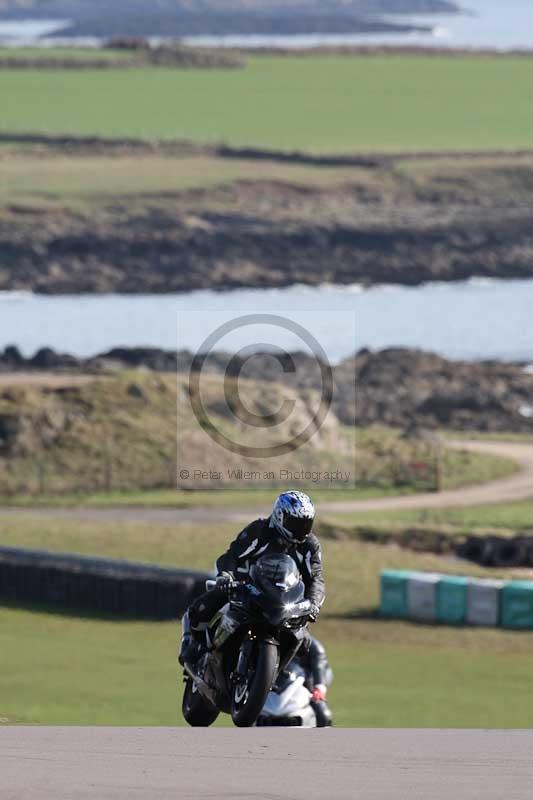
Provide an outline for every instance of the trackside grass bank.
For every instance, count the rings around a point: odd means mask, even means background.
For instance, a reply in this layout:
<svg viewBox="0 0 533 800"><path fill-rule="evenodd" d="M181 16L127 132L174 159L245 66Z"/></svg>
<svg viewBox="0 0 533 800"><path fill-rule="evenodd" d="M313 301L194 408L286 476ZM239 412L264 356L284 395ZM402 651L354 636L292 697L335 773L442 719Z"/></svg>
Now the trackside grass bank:
<svg viewBox="0 0 533 800"><path fill-rule="evenodd" d="M322 623L315 631L326 644L336 677L329 696L338 726L419 727L531 727L533 716L533 698L530 691L532 644L531 637L500 632L494 637L483 631L457 631L453 640L436 641L442 632L400 624L356 621L336 624ZM175 624L122 623L67 617L4 608L0 610L0 647L2 651L2 682L0 690L0 721L16 723L106 725L184 725L180 712L181 684L176 666L177 628ZM229 725L229 717L221 716L217 724Z"/></svg>
<svg viewBox="0 0 533 800"><path fill-rule="evenodd" d="M331 412L311 441L298 451L270 459L237 458L209 436L196 419L187 396L187 375L127 371L75 382L65 392L61 386L47 386L31 380L0 389L1 438L5 442L0 455L0 504L2 495L27 503L57 496L59 504L89 501L109 504L108 494L119 501L123 491L125 504L186 506L206 503L215 504L220 490L228 490L232 503L254 506L254 496L271 502L279 483L311 484L314 489L349 497L354 484L361 486L353 495L364 497L379 489L400 494L410 491L431 491L437 485L437 461L433 446L403 437L400 431L379 426L353 431ZM295 408L291 421L278 425L275 434L246 429L247 444L259 447L290 441L295 431L304 431L320 401L317 393L249 379L245 385L249 405L261 413L276 412L289 397ZM510 475L517 468L512 460L492 455L446 450L441 458L441 485L448 488ZM203 380L204 401L217 428L236 442L244 440L238 421L224 399L224 381L219 375ZM181 492L167 491L179 482ZM180 434L175 441L176 423ZM194 489L204 489L195 497Z"/></svg>
<svg viewBox="0 0 533 800"><path fill-rule="evenodd" d="M129 71L5 70L0 73L0 95L3 99L0 126L2 131L97 134L114 137L177 138L242 145L334 151L381 150L524 148L532 145L533 107L525 101L533 72L533 60L520 58L491 58L399 56L369 57L316 56L303 59L296 57L254 57L243 70L207 70L136 69Z"/></svg>
<svg viewBox="0 0 533 800"><path fill-rule="evenodd" d="M0 495L0 504L27 508L51 507L64 508L81 506L91 508L121 507L166 508L203 508L207 507L265 509L269 508L277 491L275 486L240 488L232 488L231 484L242 485L243 481L234 478L228 487L214 490L150 489L113 490L96 492L70 492L54 494L40 493L32 495L20 494ZM449 451L443 461L443 489L454 489L507 477L518 471L518 467L514 461L503 457L483 454ZM362 500L383 497L404 495L420 491L430 491L433 487L428 482L418 485L411 476L412 482L390 484L390 476L376 476L375 486L341 484L328 489L324 485L308 488L320 510L320 504L327 501ZM359 520L359 515L347 519ZM393 451L391 461L396 455ZM344 515L338 520L346 519Z"/></svg>

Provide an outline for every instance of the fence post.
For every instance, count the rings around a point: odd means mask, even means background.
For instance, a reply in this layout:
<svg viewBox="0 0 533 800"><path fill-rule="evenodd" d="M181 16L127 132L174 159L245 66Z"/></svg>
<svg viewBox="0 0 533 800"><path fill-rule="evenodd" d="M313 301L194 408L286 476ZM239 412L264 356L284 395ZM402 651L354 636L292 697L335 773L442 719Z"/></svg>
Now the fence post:
<svg viewBox="0 0 533 800"><path fill-rule="evenodd" d="M46 490L46 474L45 469L43 463L38 459L35 464L35 468L37 480L37 491L38 495L44 495Z"/></svg>
<svg viewBox="0 0 533 800"><path fill-rule="evenodd" d="M435 489L438 494L444 490L445 471L444 466L444 455L441 441L437 439L435 445Z"/></svg>
<svg viewBox="0 0 533 800"><path fill-rule="evenodd" d="M104 452L104 490L109 493L112 491L113 485L113 472L111 444L111 433L109 432L105 439Z"/></svg>

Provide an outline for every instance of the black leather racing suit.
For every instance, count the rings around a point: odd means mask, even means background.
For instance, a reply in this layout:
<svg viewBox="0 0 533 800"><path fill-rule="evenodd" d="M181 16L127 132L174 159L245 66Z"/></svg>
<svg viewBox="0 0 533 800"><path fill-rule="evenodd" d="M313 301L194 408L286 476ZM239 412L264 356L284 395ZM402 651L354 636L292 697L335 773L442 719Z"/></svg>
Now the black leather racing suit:
<svg viewBox="0 0 533 800"><path fill-rule="evenodd" d="M217 573L232 572L236 579L245 578L248 574L251 566L262 556L280 553L291 555L298 566L306 589L305 596L319 609L325 600L325 583L323 573L320 543L316 536L311 533L304 543L291 544L281 537L270 524L270 518L255 520L244 529L231 544L226 552L216 561ZM191 628L197 630L206 626L217 612L227 601L227 594L218 589L200 595L189 608L189 617Z"/></svg>
<svg viewBox="0 0 533 800"><path fill-rule="evenodd" d="M308 677L306 684L311 691L318 686L327 687L329 666L325 649L321 642L316 638L309 635L305 647L300 648L295 657L295 661L299 663L305 671Z"/></svg>
<svg viewBox="0 0 533 800"><path fill-rule="evenodd" d="M316 716L318 728L332 725L332 714L325 698L325 694L332 679L332 673L329 666L325 649L319 640L308 634L306 641L298 651L294 659L305 671L307 677L305 684L310 692L318 688L324 693L321 699L313 697L310 701Z"/></svg>

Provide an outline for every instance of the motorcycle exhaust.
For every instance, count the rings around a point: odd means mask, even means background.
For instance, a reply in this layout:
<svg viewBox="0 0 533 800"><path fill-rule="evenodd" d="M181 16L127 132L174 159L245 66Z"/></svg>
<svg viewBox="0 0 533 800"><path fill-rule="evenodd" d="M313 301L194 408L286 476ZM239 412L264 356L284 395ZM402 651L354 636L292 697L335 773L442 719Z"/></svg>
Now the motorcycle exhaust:
<svg viewBox="0 0 533 800"><path fill-rule="evenodd" d="M191 679L197 686L201 694L205 695L214 705L215 703L215 699L214 694L210 686L201 678L194 672L188 664L183 665L184 670Z"/></svg>

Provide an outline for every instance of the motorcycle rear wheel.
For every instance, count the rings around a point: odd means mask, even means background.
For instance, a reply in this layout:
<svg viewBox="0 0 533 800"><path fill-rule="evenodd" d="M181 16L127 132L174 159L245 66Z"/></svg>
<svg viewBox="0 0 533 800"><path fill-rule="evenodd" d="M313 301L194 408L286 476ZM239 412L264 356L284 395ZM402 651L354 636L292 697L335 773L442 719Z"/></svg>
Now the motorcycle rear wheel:
<svg viewBox="0 0 533 800"><path fill-rule="evenodd" d="M255 671L245 687L239 686L234 687L231 702L231 716L234 723L237 727L250 727L257 721L275 678L278 662L278 647L270 642L258 642L256 646L256 660Z"/></svg>
<svg viewBox="0 0 533 800"><path fill-rule="evenodd" d="M220 712L216 708L207 702L196 689L192 680L189 676L186 681L185 686L182 703L182 712L185 719L188 724L193 727L209 727L217 718Z"/></svg>

